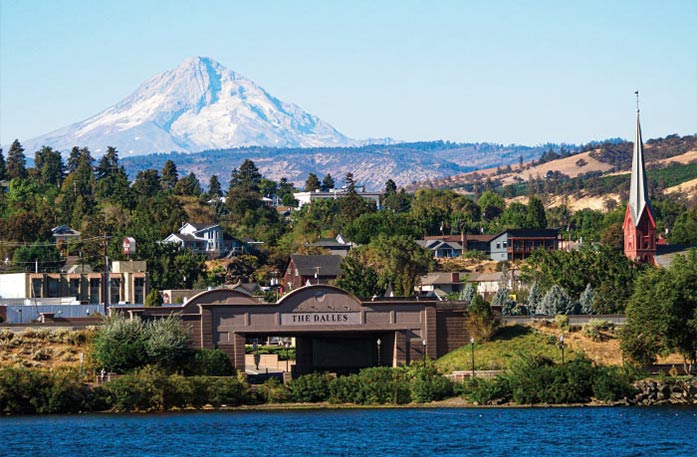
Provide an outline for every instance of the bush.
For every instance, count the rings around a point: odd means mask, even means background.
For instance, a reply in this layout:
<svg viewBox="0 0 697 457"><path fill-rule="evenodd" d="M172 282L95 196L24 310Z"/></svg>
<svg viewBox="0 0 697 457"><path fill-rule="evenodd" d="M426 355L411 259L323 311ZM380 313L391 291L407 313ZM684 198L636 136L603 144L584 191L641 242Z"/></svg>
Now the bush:
<svg viewBox="0 0 697 457"><path fill-rule="evenodd" d="M266 403L284 403L289 401L291 397L290 392L277 378L269 378L257 391L261 398Z"/></svg>
<svg viewBox="0 0 697 457"><path fill-rule="evenodd" d="M593 396L599 400L606 401L615 401L633 396L635 390L632 385L634 378L632 374L618 367L599 367L593 380Z"/></svg>
<svg viewBox="0 0 697 457"><path fill-rule="evenodd" d="M569 319L568 315L561 314L557 314L554 319L557 326L560 330L568 330L569 328Z"/></svg>
<svg viewBox="0 0 697 457"><path fill-rule="evenodd" d="M290 388L292 399L297 402L320 402L328 400L330 394L329 385L333 378L328 374L312 373L310 374L301 376L295 379L290 382Z"/></svg>
<svg viewBox="0 0 697 457"><path fill-rule="evenodd" d="M362 402L365 404L384 404L389 403L402 404L409 403L411 396L408 384L400 372L389 367L374 367L361 370L359 374L359 381L361 390Z"/></svg>
<svg viewBox="0 0 697 457"><path fill-rule="evenodd" d="M0 414L41 414L70 413L89 410L88 391L80 381L77 373L73 371L60 371L53 372L23 368L2 368L0 372Z"/></svg>
<svg viewBox="0 0 697 457"><path fill-rule="evenodd" d="M190 363L193 352L191 346L191 338L178 317L174 316L159 319L146 323L139 318L127 319L119 314L108 319L105 324L94 336L91 355L98 368L104 368L110 372L123 373L133 369L149 365L158 365L164 369L172 371L182 368Z"/></svg>
<svg viewBox="0 0 697 457"><path fill-rule="evenodd" d="M167 375L160 367L149 366L116 378L102 385L102 390L100 394L108 407L115 411L162 411L175 407L195 406L199 407L209 403L215 406L227 405L234 406L242 404L250 400L248 385L237 378L229 377L205 377L201 376L189 377L178 375Z"/></svg>
<svg viewBox="0 0 697 457"><path fill-rule="evenodd" d="M413 362L408 366L404 368L410 390L412 402L421 403L442 400L453 395L453 385L451 381L438 372L432 363L427 362Z"/></svg>
<svg viewBox="0 0 697 457"><path fill-rule="evenodd" d="M229 376L234 374L235 372L229 357L225 352L215 349L200 348L195 351L192 363L186 369L187 373L190 374L205 376Z"/></svg>
<svg viewBox="0 0 697 457"><path fill-rule="evenodd" d="M474 378L463 383L465 395L470 401L480 404L506 403L512 399L512 393L508 381L505 377L499 377L495 379Z"/></svg>
<svg viewBox="0 0 697 457"><path fill-rule="evenodd" d="M347 376L340 376L332 380L330 384L330 392L329 403L352 403L359 404L363 403L363 393L361 388L360 377L356 374L352 374Z"/></svg>
<svg viewBox="0 0 697 457"><path fill-rule="evenodd" d="M471 303L468 307L467 312L467 316L466 327L469 335L480 341L486 341L492 337L500 323L495 317L488 303L477 293L475 293Z"/></svg>
<svg viewBox="0 0 697 457"><path fill-rule="evenodd" d="M587 323L583 324L582 329L582 334L590 338L594 341L601 341L602 338L601 331L607 331L614 330L614 323L605 320L595 319L590 319Z"/></svg>

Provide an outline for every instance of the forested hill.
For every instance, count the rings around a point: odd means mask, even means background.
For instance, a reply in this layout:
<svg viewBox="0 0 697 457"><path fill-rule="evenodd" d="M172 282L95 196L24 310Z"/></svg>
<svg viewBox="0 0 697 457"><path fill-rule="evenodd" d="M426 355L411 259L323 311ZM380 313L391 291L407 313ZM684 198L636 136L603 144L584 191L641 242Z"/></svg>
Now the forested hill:
<svg viewBox="0 0 697 457"><path fill-rule="evenodd" d="M247 159L253 160L264 176L277 181L284 177L301 188L310 172L320 176L328 174L341 178L351 171L359 184L370 190L382 189L387 179L392 179L398 186L450 176L477 169L517 163L522 159L526 161L538 158L546 149L560 149L559 145L526 146L514 145L507 146L488 143L455 143L443 141L432 141L387 145L368 145L357 147L327 148L286 148L252 147L212 150L191 154L173 153L131 157L124 157L121 161L130 177L134 178L138 171L146 169L162 169L167 160L174 161L179 171L187 174L193 172L201 182L207 183L211 175L217 175L223 186L227 186L231 171ZM576 146L565 146L572 149Z"/></svg>
<svg viewBox="0 0 697 457"><path fill-rule="evenodd" d="M544 150L538 159L512 165L503 165L408 185L408 190L424 188L453 189L477 193L484 189L498 189L505 197L514 197L528 193L536 189L562 196L583 192L589 195L601 195L609 193L623 193L628 190L629 181L623 174L628 172L631 166L633 143L615 139L601 143L589 144L575 150L551 147ZM670 135L664 138L650 139L645 142L644 149L650 184L653 188L662 190L697 179L697 135L682 136Z"/></svg>

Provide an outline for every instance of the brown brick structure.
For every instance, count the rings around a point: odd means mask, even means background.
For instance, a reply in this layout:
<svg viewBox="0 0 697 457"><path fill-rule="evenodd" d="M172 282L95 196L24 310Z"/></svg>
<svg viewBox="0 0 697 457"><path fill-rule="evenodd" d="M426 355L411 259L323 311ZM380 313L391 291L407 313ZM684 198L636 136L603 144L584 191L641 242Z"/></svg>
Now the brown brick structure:
<svg viewBox="0 0 697 457"><path fill-rule="evenodd" d="M328 285L313 285L298 289L286 295L276 303L261 303L243 291L230 289L218 289L200 293L183 305L154 308L134 307L113 308L112 312L118 311L141 316L146 319L177 313L191 329L195 347L217 348L227 353L236 369L245 370L245 343L268 336L294 337L296 342L296 374L319 370L342 372L378 365L395 366L428 357L436 358L468 342L464 328L465 307L445 304L434 300L406 298L379 298L369 301L362 301L344 290Z"/></svg>

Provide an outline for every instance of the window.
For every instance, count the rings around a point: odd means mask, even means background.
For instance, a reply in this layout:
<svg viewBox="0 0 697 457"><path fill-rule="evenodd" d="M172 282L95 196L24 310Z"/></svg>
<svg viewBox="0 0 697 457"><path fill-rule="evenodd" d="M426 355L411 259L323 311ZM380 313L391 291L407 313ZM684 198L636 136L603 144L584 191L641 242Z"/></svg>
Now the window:
<svg viewBox="0 0 697 457"><path fill-rule="evenodd" d="M113 279L110 279L110 303L117 303L121 301L120 289L120 285L121 281L117 278Z"/></svg>
<svg viewBox="0 0 697 457"><path fill-rule="evenodd" d="M80 298L80 279L70 279L69 284L69 295L74 297L79 300Z"/></svg>
<svg viewBox="0 0 697 457"><path fill-rule="evenodd" d="M100 287L101 279L94 278L89 280L89 302L92 304L96 304L100 303Z"/></svg>
<svg viewBox="0 0 697 457"><path fill-rule="evenodd" d="M59 279L57 278L47 278L47 296L55 298L60 296L59 291Z"/></svg>
<svg viewBox="0 0 697 457"><path fill-rule="evenodd" d="M32 294L31 298L38 298L42 297L43 281L39 278L34 278L36 279L32 279Z"/></svg>
<svg viewBox="0 0 697 457"><path fill-rule="evenodd" d="M496 244L496 249L500 249L501 248L501 244L502 243L498 242Z"/></svg>
<svg viewBox="0 0 697 457"><path fill-rule="evenodd" d="M140 304L144 303L144 290L145 286L144 282L144 278L134 278L134 303Z"/></svg>

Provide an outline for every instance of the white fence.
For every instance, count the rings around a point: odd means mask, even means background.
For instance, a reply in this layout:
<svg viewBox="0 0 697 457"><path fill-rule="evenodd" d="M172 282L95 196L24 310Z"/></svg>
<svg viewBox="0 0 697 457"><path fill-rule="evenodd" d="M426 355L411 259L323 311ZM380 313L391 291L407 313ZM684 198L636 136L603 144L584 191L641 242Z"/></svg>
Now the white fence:
<svg viewBox="0 0 697 457"><path fill-rule="evenodd" d="M39 319L41 313L53 313L55 318L72 318L92 316L96 313L103 313L103 305L99 304L94 304L82 305L78 304L74 305L49 305L42 304L38 305L7 305L7 318L6 323L11 324L18 324L29 323Z"/></svg>

